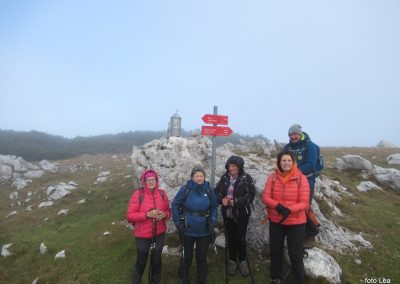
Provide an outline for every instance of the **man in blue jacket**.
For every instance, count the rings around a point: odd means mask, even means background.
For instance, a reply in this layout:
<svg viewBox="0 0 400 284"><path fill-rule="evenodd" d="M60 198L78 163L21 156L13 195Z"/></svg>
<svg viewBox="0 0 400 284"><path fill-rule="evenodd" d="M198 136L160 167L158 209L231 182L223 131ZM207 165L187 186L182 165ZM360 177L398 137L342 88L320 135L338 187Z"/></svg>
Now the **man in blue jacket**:
<svg viewBox="0 0 400 284"><path fill-rule="evenodd" d="M317 165L318 155L318 150L316 145L311 142L311 138L306 132L302 131L300 124L294 124L289 128L288 135L290 140L288 144L285 145L284 150L288 151L294 154L296 158L298 167L307 178L310 186L310 206L311 206L313 195L314 197L315 179L315 174ZM307 234L304 244L305 247L312 247L315 241L315 235L311 235ZM306 227L306 233L308 231Z"/></svg>

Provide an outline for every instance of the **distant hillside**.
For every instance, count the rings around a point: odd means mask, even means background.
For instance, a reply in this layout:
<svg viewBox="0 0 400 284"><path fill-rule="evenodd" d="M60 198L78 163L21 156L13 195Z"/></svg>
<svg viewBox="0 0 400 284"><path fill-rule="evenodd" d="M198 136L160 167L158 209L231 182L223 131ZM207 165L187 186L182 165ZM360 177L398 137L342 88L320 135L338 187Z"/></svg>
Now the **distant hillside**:
<svg viewBox="0 0 400 284"><path fill-rule="evenodd" d="M0 154L5 155L14 155L23 157L26 161L36 161L44 159L57 160L80 156L83 154L110 154L129 153L132 149L132 145L140 146L152 140L160 138L167 133L163 131L133 131L121 133L86 137L78 137L71 139L36 131L24 131L0 130ZM256 136L246 136L238 134L234 134L228 137L221 137L216 140L218 145L229 142L234 144L238 143L239 139L247 140L261 139L266 140L266 138L260 135ZM188 131L183 131L183 136L188 137L192 133Z"/></svg>

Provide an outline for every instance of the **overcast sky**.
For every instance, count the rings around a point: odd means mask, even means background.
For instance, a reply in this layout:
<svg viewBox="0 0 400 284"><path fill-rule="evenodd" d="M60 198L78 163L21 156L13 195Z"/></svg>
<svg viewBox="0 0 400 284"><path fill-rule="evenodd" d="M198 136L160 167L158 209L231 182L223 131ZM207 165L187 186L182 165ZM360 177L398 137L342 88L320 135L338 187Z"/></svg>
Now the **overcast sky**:
<svg viewBox="0 0 400 284"><path fill-rule="evenodd" d="M382 139L400 145L400 0L288 1L90 1L86 0L44 1L19 0L0 2L0 129L36 130L66 137L85 136L139 130L166 130L170 118L178 109L182 120L182 127L187 130L200 128L203 123L200 118L217 106L220 114L229 115L229 126L236 132L250 135L261 134L272 140L287 141L287 129L293 123L299 123L315 142L323 146L374 146Z"/></svg>

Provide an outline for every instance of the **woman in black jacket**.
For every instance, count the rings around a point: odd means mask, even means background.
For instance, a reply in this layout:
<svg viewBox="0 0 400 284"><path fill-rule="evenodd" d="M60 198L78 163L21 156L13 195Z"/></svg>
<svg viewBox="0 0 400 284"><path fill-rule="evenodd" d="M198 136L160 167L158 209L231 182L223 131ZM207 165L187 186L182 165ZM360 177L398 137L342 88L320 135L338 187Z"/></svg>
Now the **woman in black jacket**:
<svg viewBox="0 0 400 284"><path fill-rule="evenodd" d="M252 177L244 171L244 159L238 156L231 156L227 161L225 167L227 172L222 176L215 189L217 197L218 203L222 205L221 209L226 233L227 242L229 253L229 257L227 271L230 276L234 275L238 266L242 276L247 277L250 273L246 256L246 243L245 238L251 210L250 206L255 196L255 187Z"/></svg>

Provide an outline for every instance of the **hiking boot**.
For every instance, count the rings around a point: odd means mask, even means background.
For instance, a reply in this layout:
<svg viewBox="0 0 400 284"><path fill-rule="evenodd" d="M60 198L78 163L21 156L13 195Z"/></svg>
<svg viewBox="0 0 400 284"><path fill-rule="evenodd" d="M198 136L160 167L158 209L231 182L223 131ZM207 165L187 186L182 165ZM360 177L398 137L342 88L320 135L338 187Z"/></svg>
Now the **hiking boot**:
<svg viewBox="0 0 400 284"><path fill-rule="evenodd" d="M310 248L314 247L316 242L315 237L315 236L308 235L308 237L307 235L304 241L303 247L306 248L310 249Z"/></svg>
<svg viewBox="0 0 400 284"><path fill-rule="evenodd" d="M239 263L240 274L243 276L241 277L248 277L249 275L249 269L248 264L246 260L245 260Z"/></svg>
<svg viewBox="0 0 400 284"><path fill-rule="evenodd" d="M237 267L237 263L236 261L228 260L228 265L227 272L229 276L233 276L235 274Z"/></svg>

